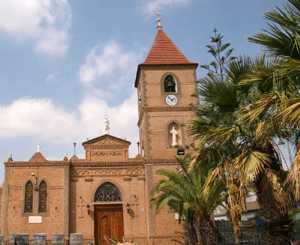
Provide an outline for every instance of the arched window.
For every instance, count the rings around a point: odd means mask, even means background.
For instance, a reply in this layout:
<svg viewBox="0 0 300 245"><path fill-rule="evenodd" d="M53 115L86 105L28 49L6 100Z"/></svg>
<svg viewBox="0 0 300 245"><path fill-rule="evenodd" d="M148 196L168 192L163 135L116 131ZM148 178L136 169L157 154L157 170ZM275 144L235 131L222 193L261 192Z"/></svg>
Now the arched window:
<svg viewBox="0 0 300 245"><path fill-rule="evenodd" d="M24 207L24 212L27 213L32 213L33 209L33 185L31 181L28 181L25 185L25 190Z"/></svg>
<svg viewBox="0 0 300 245"><path fill-rule="evenodd" d="M38 209L39 213L42 213L47 211L47 185L45 181L42 181L39 186L39 204Z"/></svg>
<svg viewBox="0 0 300 245"><path fill-rule="evenodd" d="M106 182L99 187L96 192L95 195L94 201L97 202L117 202L121 201L121 194L118 188L113 184L109 182Z"/></svg>
<svg viewBox="0 0 300 245"><path fill-rule="evenodd" d="M167 93L177 93L177 85L176 81L172 75L167 75L165 79L164 80L164 92Z"/></svg>
<svg viewBox="0 0 300 245"><path fill-rule="evenodd" d="M177 123L173 122L169 124L168 129L168 140L169 144L171 147L175 147L182 146L182 134L181 129Z"/></svg>

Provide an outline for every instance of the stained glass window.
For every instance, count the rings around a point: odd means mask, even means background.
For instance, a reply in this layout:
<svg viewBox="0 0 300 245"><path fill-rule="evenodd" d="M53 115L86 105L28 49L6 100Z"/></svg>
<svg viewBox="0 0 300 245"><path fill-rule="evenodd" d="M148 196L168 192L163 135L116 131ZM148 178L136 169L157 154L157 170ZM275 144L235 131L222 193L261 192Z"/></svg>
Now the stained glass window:
<svg viewBox="0 0 300 245"><path fill-rule="evenodd" d="M42 213L47 211L47 185L45 181L42 181L39 186L39 212Z"/></svg>
<svg viewBox="0 0 300 245"><path fill-rule="evenodd" d="M25 195L24 208L24 212L27 213L31 213L33 209L33 185L31 181L28 181L25 185Z"/></svg>
<svg viewBox="0 0 300 245"><path fill-rule="evenodd" d="M167 93L176 93L177 91L176 81L175 80L173 76L170 75L166 76L166 77L164 81L164 91Z"/></svg>
<svg viewBox="0 0 300 245"><path fill-rule="evenodd" d="M113 184L109 182L107 182L103 184L97 189L95 196L95 202L116 202L121 201L121 194L118 188Z"/></svg>

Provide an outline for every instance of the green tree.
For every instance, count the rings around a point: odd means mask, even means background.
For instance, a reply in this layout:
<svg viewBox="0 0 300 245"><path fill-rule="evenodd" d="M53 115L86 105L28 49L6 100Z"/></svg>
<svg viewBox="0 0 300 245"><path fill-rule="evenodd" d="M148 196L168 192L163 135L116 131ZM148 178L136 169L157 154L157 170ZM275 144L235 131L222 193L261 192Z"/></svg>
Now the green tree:
<svg viewBox="0 0 300 245"><path fill-rule="evenodd" d="M213 212L217 206L221 204L223 200L223 185L219 182L209 186L204 191L204 186L210 171L209 164L200 164L192 168L190 166L191 162L188 156L183 159L179 159L178 161L181 167L179 171L161 170L158 173L162 176L162 180L157 184L153 192L152 205L158 210L167 205L170 209L179 214L180 220L184 220L185 236L185 244L192 245L212 245L216 244L217 231L213 217Z"/></svg>
<svg viewBox="0 0 300 245"><path fill-rule="evenodd" d="M283 135L287 138L286 128L281 128L279 121L271 121L267 118L259 118L250 122L244 119L244 111L249 109L256 100L258 94L263 94L263 88L238 85L255 67L260 66L266 69L272 69L264 57L253 61L248 58L240 58L230 63L226 76L223 81L208 76L200 81L199 95L202 99L198 111L198 116L193 125L193 132L197 139L197 149L194 157L195 164L199 164L200 160L208 154L212 155L214 170L210 176L207 186L221 179L227 188L227 197L226 201L229 217L232 223L237 243L239 243L241 220L242 212L246 211L245 203L248 190L254 188L257 194L259 203L267 221L271 226L277 223L289 224L288 213L288 206L290 199L289 193L283 188L287 174L283 167L280 148L276 144L277 139ZM280 234L274 235L271 244L285 244L287 239Z"/></svg>
<svg viewBox="0 0 300 245"><path fill-rule="evenodd" d="M232 54L234 50L231 46L231 44L227 42L225 44L223 41L224 36L215 29L214 30L214 35L210 37L210 44L207 45L208 51L214 58L214 60L208 64L200 66L208 71L208 76L212 77L216 77L221 80L225 79L224 78L224 74L226 73L228 62L236 58L232 56Z"/></svg>
<svg viewBox="0 0 300 245"><path fill-rule="evenodd" d="M286 182L287 186L294 195L296 201L300 201L300 163L299 140L300 110L300 0L288 0L285 6L266 13L265 16L268 22L268 28L261 32L250 38L250 41L262 45L267 52L271 60L276 60L273 69L265 71L259 68L255 69L250 73L242 84L257 86L263 86L267 88L265 92L259 96L256 103L254 103L250 110L245 111L244 119L251 122L263 117L271 121L277 121L281 122L280 127L286 129L286 135L280 135L284 140L290 142L296 146L297 155L289 172L288 178Z"/></svg>
<svg viewBox="0 0 300 245"><path fill-rule="evenodd" d="M230 43L223 41L224 36L215 30L214 35L211 39L211 44L207 45L208 51L213 57L213 61L209 64L201 66L208 71L207 76L199 81L199 89L200 105L198 111L198 116L193 125L193 133L197 138L197 147L194 158L195 164L199 164L204 157L210 154L210 162L215 169L211 176L207 186L216 181L222 180L227 189L227 194L225 202L229 217L233 226L236 242L239 243L242 212L245 208L246 189L236 174L235 166L231 163L236 156L235 150L234 137L228 137L229 133L233 135L237 133L236 122L236 111L239 109L241 97L245 97L243 92L238 93L237 81L250 67L250 60L246 58L244 59L238 59L232 56L233 50Z"/></svg>
<svg viewBox="0 0 300 245"><path fill-rule="evenodd" d="M289 225L290 221L288 215L290 200L289 192L284 189L284 185L287 173L284 171L280 148L277 145L278 139L292 139L292 134L287 129L281 126L281 122L264 117L260 117L252 115L254 120L250 120L245 115L265 92L270 88L264 84L255 85L250 82L249 75L255 70L263 72L272 71L277 65L277 60L268 59L264 56L254 60L246 57L230 59L222 76L210 73L204 78L199 81L199 95L201 99L197 118L193 124L193 133L197 139L197 147L194 158L194 163L198 164L203 157L208 154L212 155L214 170L210 176L207 186L221 179L225 185L227 190L226 204L235 235L236 243L239 243L241 231L241 215L246 209L245 201L249 188L256 190L259 202L268 223L272 227L279 223ZM273 234L270 238L270 244L285 244L289 238L281 234Z"/></svg>

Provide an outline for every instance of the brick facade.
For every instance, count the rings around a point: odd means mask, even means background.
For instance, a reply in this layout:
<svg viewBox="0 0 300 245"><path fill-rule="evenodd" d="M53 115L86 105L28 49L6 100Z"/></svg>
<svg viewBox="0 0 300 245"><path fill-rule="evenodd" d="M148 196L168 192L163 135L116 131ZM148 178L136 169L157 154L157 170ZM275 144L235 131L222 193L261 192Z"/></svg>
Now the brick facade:
<svg viewBox="0 0 300 245"><path fill-rule="evenodd" d="M177 237L181 227L170 210L164 209L158 212L154 211L150 205L151 191L160 178L156 173L158 169L177 169L176 156L178 147L171 147L170 142L170 124L175 123L180 139L180 146L187 152L192 141L189 130L191 122L195 115L194 109L198 102L197 98L192 96L196 91L196 72L197 64L189 62L187 58L182 54L167 36L164 31L159 29L154 44L145 62L138 66L136 85L139 101L138 109L139 115L140 153L134 158L129 158L128 153L130 142L110 135L105 135L82 143L86 153L84 159L80 159L76 156L59 161L49 161L39 151L28 161L18 161L8 160L5 164L5 180L1 193L1 233L7 238L13 234L29 234L31 238L36 233L46 233L48 238L55 234L64 234L66 238L72 233L82 233L85 239L94 240L95 205L103 205L95 200L95 194L98 188L104 183L110 182L117 187L121 194L121 203L123 208L124 236L126 240L134 241L138 244L173 244L173 239ZM171 93L165 93L163 82L167 75L171 75L176 81L176 90L173 94L177 97L178 101L176 105L171 106L166 103L166 96ZM29 179L33 184L33 208L31 213L24 213L25 185ZM44 214L38 211L39 195L39 183L44 180L47 184L47 210Z"/></svg>

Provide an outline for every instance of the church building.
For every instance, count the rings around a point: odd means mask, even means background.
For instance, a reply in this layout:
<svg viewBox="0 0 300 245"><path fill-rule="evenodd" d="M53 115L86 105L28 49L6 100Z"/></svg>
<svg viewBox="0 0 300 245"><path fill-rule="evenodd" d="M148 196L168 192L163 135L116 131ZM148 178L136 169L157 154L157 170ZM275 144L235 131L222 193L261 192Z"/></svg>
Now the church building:
<svg viewBox="0 0 300 245"><path fill-rule="evenodd" d="M38 150L33 155L29 161L15 161L10 157L5 163L5 178L1 193L1 233L7 241L12 236L18 234L27 234L31 240L35 234L46 234L48 241L58 234L64 235L66 241L72 233L79 233L83 235L85 241L91 244L101 245L111 244L110 240L128 241L137 244L157 244L164 245L177 244L176 240L181 238L182 227L176 218L176 214L166 208L159 211L153 209L150 202L152 189L161 178L156 171L160 169L177 169L176 156L185 154L189 151L192 140L190 129L191 123L196 114L195 109L198 104L198 99L194 95L196 91L196 74L197 64L190 61L176 46L168 36L162 27L158 23L156 37L148 55L143 63L138 65L135 82L127 86L135 86L138 96L138 123L140 144L138 156L132 158L128 156L131 142L109 134L105 134L86 141L82 143L86 156L82 159L75 154L70 158L55 161L49 160Z"/></svg>

